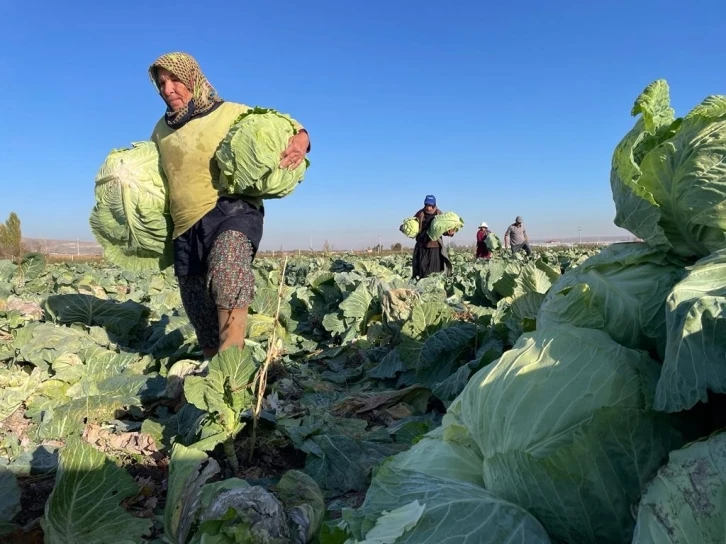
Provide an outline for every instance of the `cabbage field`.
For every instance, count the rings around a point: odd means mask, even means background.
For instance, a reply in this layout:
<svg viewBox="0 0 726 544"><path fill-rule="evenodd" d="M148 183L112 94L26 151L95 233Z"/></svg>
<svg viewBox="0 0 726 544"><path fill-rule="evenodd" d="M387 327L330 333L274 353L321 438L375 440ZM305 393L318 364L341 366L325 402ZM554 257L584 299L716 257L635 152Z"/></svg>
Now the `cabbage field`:
<svg viewBox="0 0 726 544"><path fill-rule="evenodd" d="M461 392L472 374L496 358L534 324L537 308L560 273L579 264L586 252L549 253L530 261L511 257L475 264L470 255L453 254L457 274L410 283L410 256L293 258L286 266L279 317L275 322L282 260L258 259L255 269L258 285L248 324L249 345L245 353L227 352L205 368L171 272L134 274L114 267L74 263L46 265L40 256L29 256L19 265L0 260L0 387L0 468L4 483L0 500L3 533L21 541L23 532L43 531L46 542L144 542L163 537L170 542L190 542L197 524L214 506L199 503L204 491L221 485L230 490L257 486L266 491L286 474L309 487L302 496L314 509L303 524L318 526L327 507L327 517L338 517L345 506L357 506L370 483L372 470L384 459L405 450L439 425L447 405ZM250 413L256 390L250 385L274 327L279 339L277 363L271 367L252 462ZM238 467L235 471L224 445L231 436Z"/></svg>
<svg viewBox="0 0 726 544"><path fill-rule="evenodd" d="M42 531L46 543L191 542L357 542L380 520L399 515L413 528L409 539L366 542L422 542L430 530L437 541L456 529L461 537L480 533L475 542L504 542L504 535L521 535L520 542L549 542L548 531L563 535L566 542L583 542L605 530L622 543L632 534L639 489L684 441L676 424L645 410L660 400L657 359L666 348L665 295L684 272L645 244L627 243L596 250L551 251L529 259L507 253L478 263L469 254L453 253L456 274L410 282L410 256L292 258L281 279L282 260L261 258L255 266L258 287L248 324L249 345L244 352L227 351L204 366L171 273L134 273L91 264L47 264L38 256L28 256L20 265L0 261L0 386L0 511L5 542L34 541ZM256 374L273 330L277 338L255 442L251 453ZM681 431L701 436L715 427L719 414L701 409L696 420L680 424ZM477 392L483 382L499 380L486 396ZM535 330L539 324L559 331L553 337ZM602 472L601 488L585 484ZM624 447L609 455L613 442ZM588 440L600 441L592 452Z"/></svg>
<svg viewBox="0 0 726 544"><path fill-rule="evenodd" d="M107 264L47 264L41 255L28 255L19 262L0 261L0 542L62 544L411 544L418 543L713 544L726 542L726 96L711 96L680 119L670 108L668 85L660 79L647 87L634 103L635 126L614 149L610 181L616 212L614 222L642 240L592 249L535 252L531 257L495 249L492 260L474 260L472 253L450 252L454 272L411 281L411 255L361 257L349 254L256 260L256 294L248 315L246 347L229 349L205 362L183 308L173 274L164 264L168 247L163 181L142 174L155 168L154 149L133 148L141 163L136 186L105 183L116 175L99 177L91 226L107 244L124 247L107 253ZM114 212L124 190L153 187L152 205L136 212L155 221L138 221ZM142 248L130 232L148 227L153 242Z"/></svg>

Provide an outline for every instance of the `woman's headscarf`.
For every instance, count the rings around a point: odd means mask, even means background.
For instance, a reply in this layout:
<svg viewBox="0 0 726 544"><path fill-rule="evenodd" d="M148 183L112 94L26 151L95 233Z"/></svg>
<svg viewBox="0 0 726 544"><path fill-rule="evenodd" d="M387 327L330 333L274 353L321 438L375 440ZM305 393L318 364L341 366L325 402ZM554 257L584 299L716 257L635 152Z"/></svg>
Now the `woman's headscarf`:
<svg viewBox="0 0 726 544"><path fill-rule="evenodd" d="M157 80L157 68L164 68L176 76L192 93L192 97L188 104L176 112L168 108L166 114L167 125L173 128L178 128L194 117L207 113L223 101L217 94L216 91L203 74L196 60L190 54L175 52L160 56L149 68L149 73L153 83L160 93L159 86Z"/></svg>

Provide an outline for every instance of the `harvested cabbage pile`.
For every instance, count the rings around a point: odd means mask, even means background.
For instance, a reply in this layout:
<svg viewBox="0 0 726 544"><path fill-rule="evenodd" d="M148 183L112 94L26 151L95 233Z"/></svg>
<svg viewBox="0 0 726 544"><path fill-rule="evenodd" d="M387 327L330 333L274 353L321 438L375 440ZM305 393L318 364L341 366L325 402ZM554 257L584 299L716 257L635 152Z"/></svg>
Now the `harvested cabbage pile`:
<svg viewBox="0 0 726 544"><path fill-rule="evenodd" d="M419 223L418 218L412 217L404 220L399 228L400 231L406 236L410 238L415 238L419 231Z"/></svg>
<svg viewBox="0 0 726 544"><path fill-rule="evenodd" d="M108 155L96 176L95 183L95 203L90 216L90 224L92 232L104 251L104 257L110 262L129 271L138 272L165 269L172 264L171 223L167 193L167 182L162 170L156 145L152 141L134 142L131 148L114 150Z"/></svg>
<svg viewBox="0 0 726 544"><path fill-rule="evenodd" d="M463 221L455 212L445 212L439 215L438 215L432 220L428 230L429 237L433 240L437 240L443 236L447 232L451 230L455 233L465 226Z"/></svg>
<svg viewBox="0 0 726 544"><path fill-rule="evenodd" d="M309 163L307 159L299 166L292 170L280 168L281 153L287 148L290 138L297 132L291 119L287 116L270 109L255 108L241 115L233 124L216 153L216 160L221 172L216 182L217 189L225 193L238 194L255 199L277 199L290 195L302 181Z"/></svg>

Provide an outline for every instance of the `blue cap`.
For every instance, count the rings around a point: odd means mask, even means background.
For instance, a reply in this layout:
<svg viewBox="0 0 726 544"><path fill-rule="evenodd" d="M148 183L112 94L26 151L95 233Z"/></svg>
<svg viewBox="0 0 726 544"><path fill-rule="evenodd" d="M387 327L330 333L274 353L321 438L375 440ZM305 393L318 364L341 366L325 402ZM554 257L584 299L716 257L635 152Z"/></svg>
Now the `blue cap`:
<svg viewBox="0 0 726 544"><path fill-rule="evenodd" d="M428 195L425 197L424 204L427 205L431 205L435 206L436 204L436 199L434 195Z"/></svg>

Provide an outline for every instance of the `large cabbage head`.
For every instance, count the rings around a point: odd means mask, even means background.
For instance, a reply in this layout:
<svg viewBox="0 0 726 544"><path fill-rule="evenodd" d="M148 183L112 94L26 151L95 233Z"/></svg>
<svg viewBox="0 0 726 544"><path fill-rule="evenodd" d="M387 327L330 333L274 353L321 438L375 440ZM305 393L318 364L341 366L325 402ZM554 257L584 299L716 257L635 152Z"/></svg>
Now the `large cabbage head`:
<svg viewBox="0 0 726 544"><path fill-rule="evenodd" d="M613 154L611 174L611 187L617 211L615 223L654 246L672 250L680 255L701 257L719 249L726 248L726 96L719 95L708 97L683 118L674 119L674 112L669 103L669 87L663 79L650 84L637 99L632 111L633 115L641 115L634 127L617 146Z"/></svg>
<svg viewBox="0 0 726 544"><path fill-rule="evenodd" d="M644 243L621 243L609 246L560 277L547 293L536 319L538 329L563 323L606 331L616 341L625 347L649 350L662 358L666 342L665 309L666 299L672 287L683 276L683 263L661 251Z"/></svg>
<svg viewBox="0 0 726 544"><path fill-rule="evenodd" d="M289 140L297 132L290 117L269 109L255 108L243 114L234 122L216 153L216 160L221 172L216 184L218 189L225 193L238 194L257 199L273 199L285 197L292 193L303 178L309 162L305 160L301 165L292 170L280 168L281 154L287 148Z"/></svg>
<svg viewBox="0 0 726 544"><path fill-rule="evenodd" d="M726 394L726 249L709 255L687 268L685 277L673 287L667 298L665 315L667 339L662 372L657 388L655 405L656 409L668 412L676 412L690 409L699 402L709 402L709 392Z"/></svg>
<svg viewBox="0 0 726 544"><path fill-rule="evenodd" d="M410 238L415 238L419 231L419 223L418 218L412 217L404 220L399 228L400 231L406 236Z"/></svg>
<svg viewBox="0 0 726 544"><path fill-rule="evenodd" d="M167 268L172 262L172 248L171 239L172 225L169 209L166 178L163 173L156 145L152 141L134 142L131 148L113 150L107 157L96 176L95 183L95 203L90 216L91 230L104 251L104 257L113 264L134 272L153 271Z"/></svg>
<svg viewBox="0 0 726 544"><path fill-rule="evenodd" d="M563 324L540 331L523 334L512 349L473 376L457 401L460 419L478 445L482 454L484 486L496 495L531 511L556 541L600 544L629 542L633 535L634 523L630 508L640 495L642 486L666 459L669 451L680 444L680 435L670 426L668 416L651 411L659 365L642 352L622 347L601 331Z"/></svg>
<svg viewBox="0 0 726 544"><path fill-rule="evenodd" d="M437 216L431 221L428 231L429 237L433 240L437 240L450 230L456 232L462 228L463 228L464 224L463 220L454 212L445 212Z"/></svg>

